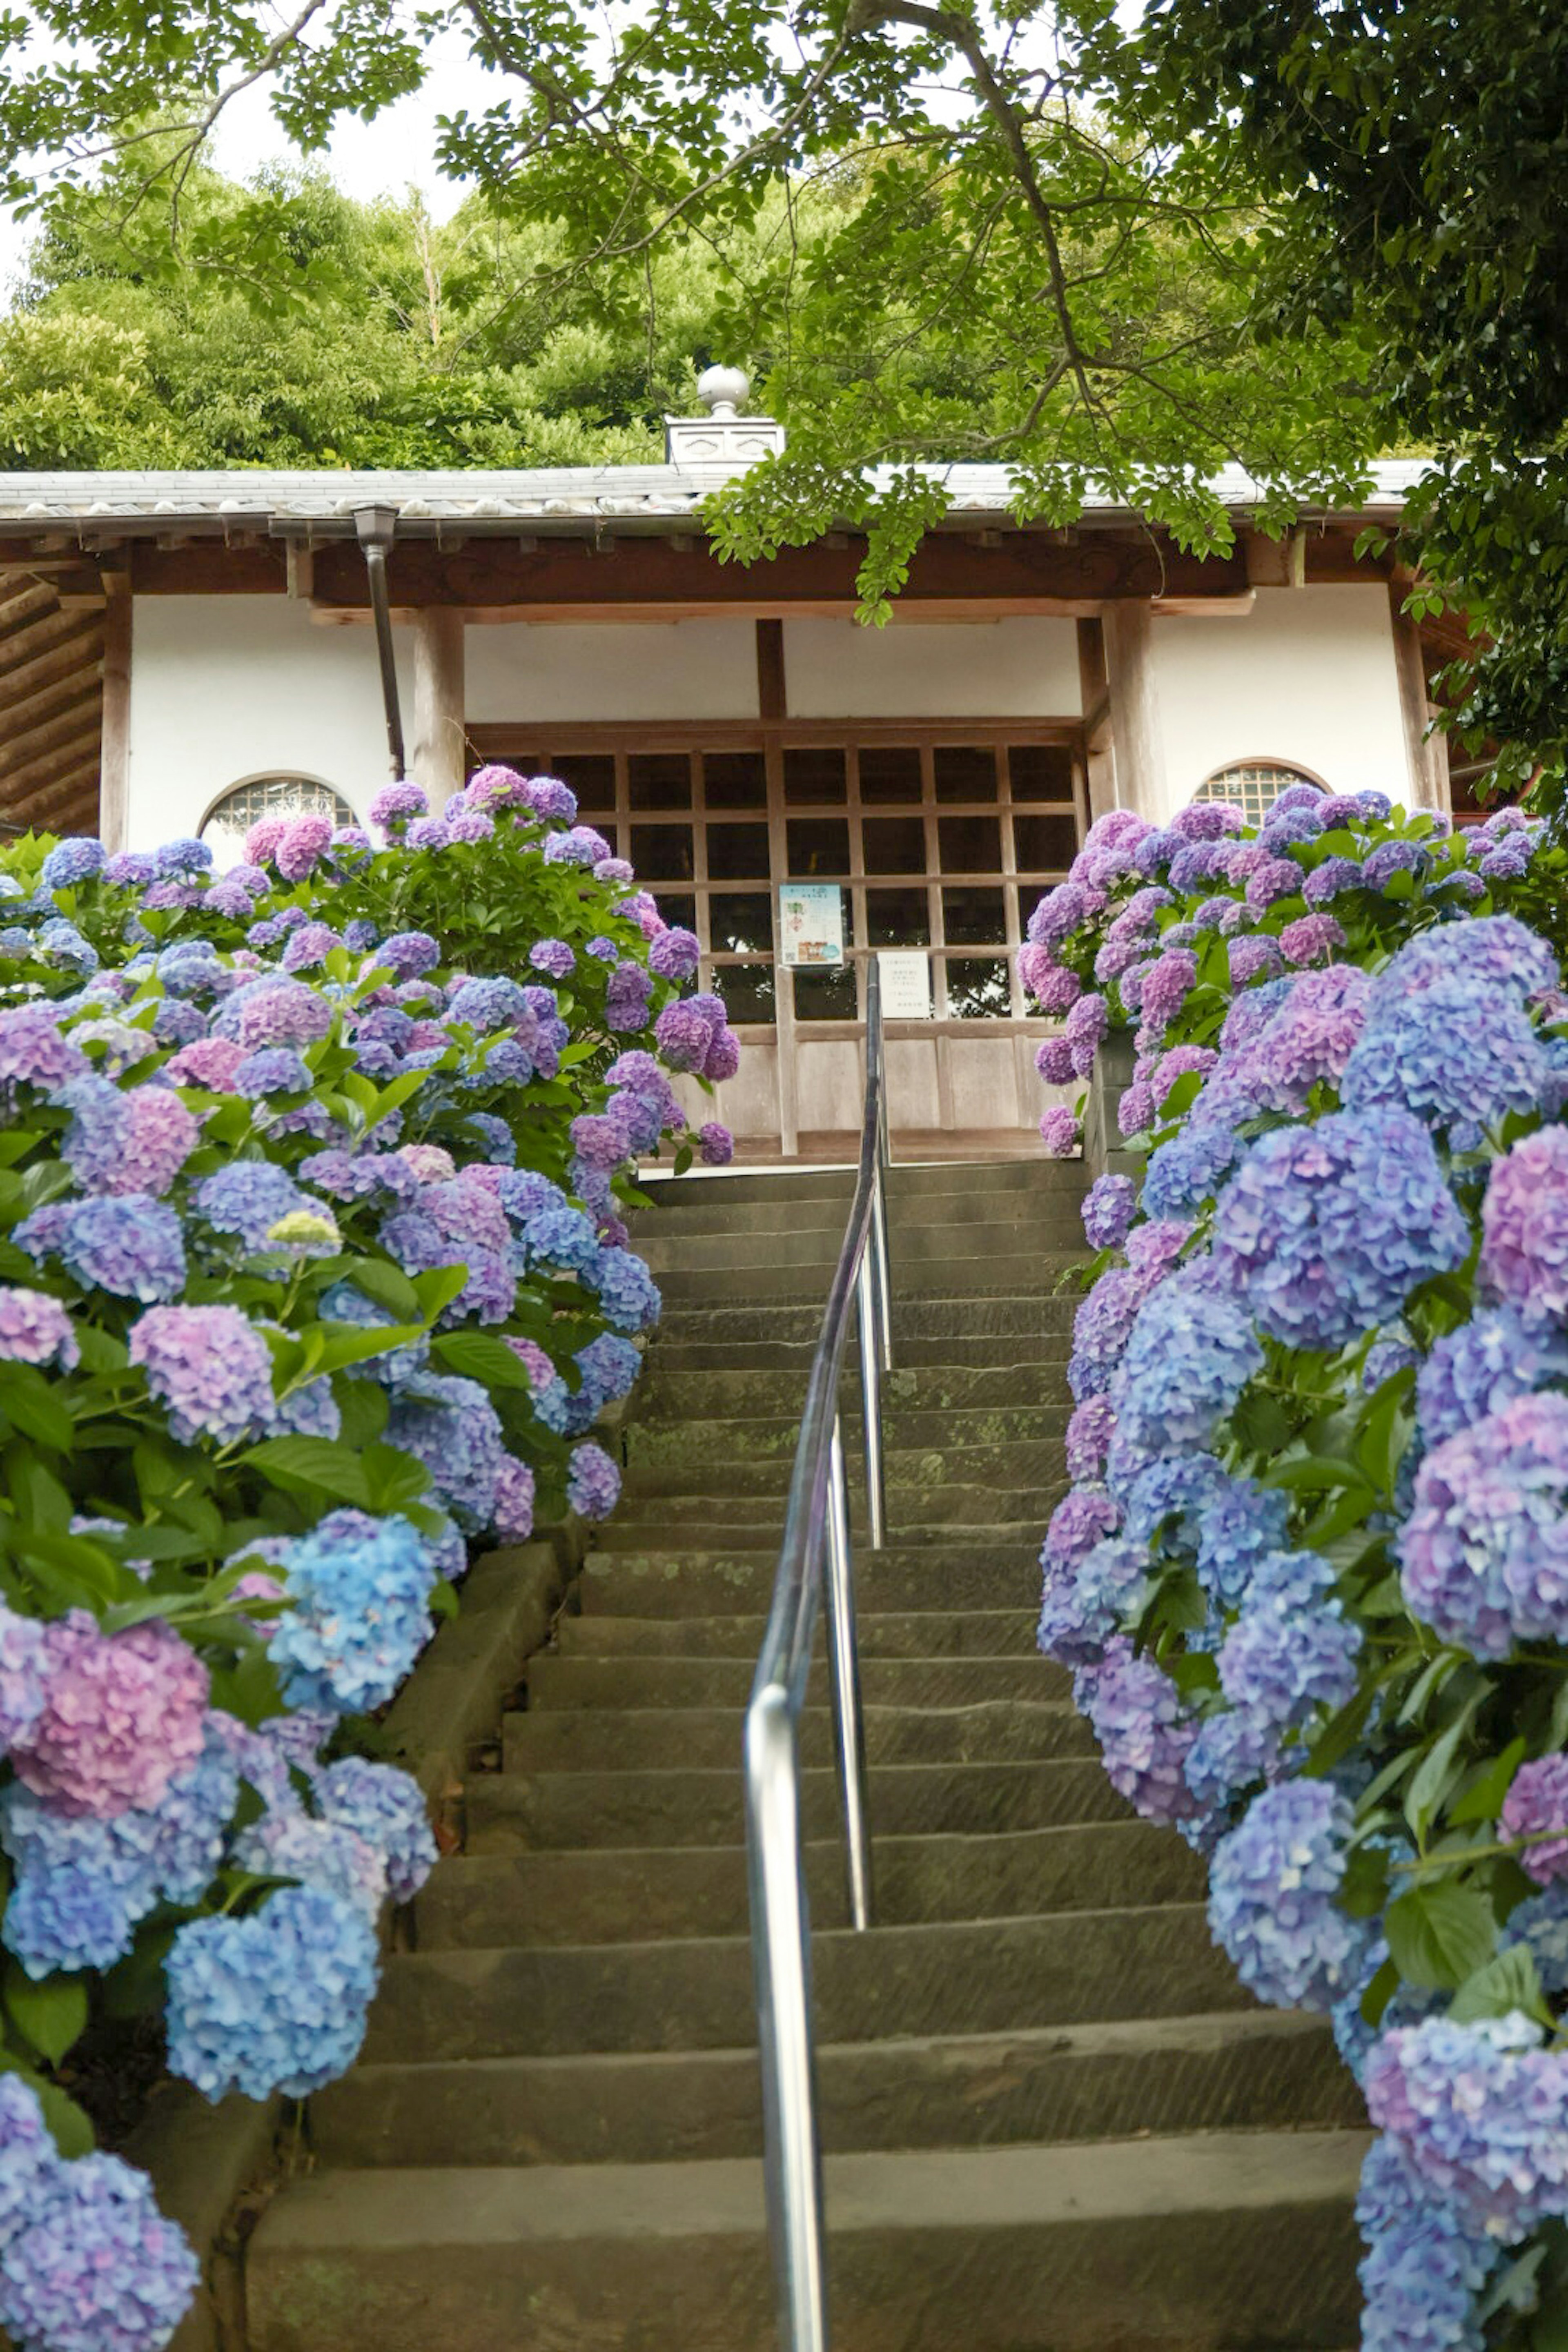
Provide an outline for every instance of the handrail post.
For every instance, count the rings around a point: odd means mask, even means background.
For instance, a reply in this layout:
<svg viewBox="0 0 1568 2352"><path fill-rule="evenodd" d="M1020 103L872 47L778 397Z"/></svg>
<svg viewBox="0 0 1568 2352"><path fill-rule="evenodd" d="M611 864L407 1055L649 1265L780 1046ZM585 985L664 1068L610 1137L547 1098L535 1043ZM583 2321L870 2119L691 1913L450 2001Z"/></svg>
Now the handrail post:
<svg viewBox="0 0 1568 2352"><path fill-rule="evenodd" d="M780 2342L793 2352L828 2352L824 2193L817 2127L810 1974L810 1924L803 1870L795 1723L787 1691L773 1684L752 1696L745 1724L746 1809L754 1969L763 2091L766 2200L775 2277Z"/></svg>
<svg viewBox="0 0 1568 2352"><path fill-rule="evenodd" d="M850 1926L858 1932L870 1927L873 1910L868 1796L858 1662L847 1488L839 1419L836 1415L830 1445L826 1593L828 1656L835 1732L846 1833Z"/></svg>

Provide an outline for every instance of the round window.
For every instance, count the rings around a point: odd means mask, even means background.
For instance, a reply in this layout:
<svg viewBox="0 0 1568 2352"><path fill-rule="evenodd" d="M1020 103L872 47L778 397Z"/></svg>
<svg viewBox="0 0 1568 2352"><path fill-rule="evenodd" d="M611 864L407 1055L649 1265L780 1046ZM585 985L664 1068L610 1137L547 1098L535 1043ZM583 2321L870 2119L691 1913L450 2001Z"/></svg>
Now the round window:
<svg viewBox="0 0 1568 2352"><path fill-rule="evenodd" d="M1316 792L1324 790L1315 778L1287 763L1267 761L1253 761L1229 765L1205 781L1194 796L1199 801L1221 802L1240 807L1247 823L1260 825L1281 794L1290 787L1305 784Z"/></svg>
<svg viewBox="0 0 1568 2352"><path fill-rule="evenodd" d="M306 814L329 816L336 826L353 825L356 820L349 803L329 786L313 779L275 775L254 779L230 790L213 805L202 825L200 837L212 847L217 868L224 869L243 860L245 837L252 826L265 817L290 818Z"/></svg>

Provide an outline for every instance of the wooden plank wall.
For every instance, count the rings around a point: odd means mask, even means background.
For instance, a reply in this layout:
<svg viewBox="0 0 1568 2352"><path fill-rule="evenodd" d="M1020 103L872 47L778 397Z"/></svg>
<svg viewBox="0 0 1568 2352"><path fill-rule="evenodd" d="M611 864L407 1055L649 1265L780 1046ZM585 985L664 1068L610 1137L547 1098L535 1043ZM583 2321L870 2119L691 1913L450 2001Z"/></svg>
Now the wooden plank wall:
<svg viewBox="0 0 1568 2352"><path fill-rule="evenodd" d="M93 834L99 830L103 709L104 603L101 594L65 593L47 577L20 566L0 568L0 825L62 834Z"/></svg>

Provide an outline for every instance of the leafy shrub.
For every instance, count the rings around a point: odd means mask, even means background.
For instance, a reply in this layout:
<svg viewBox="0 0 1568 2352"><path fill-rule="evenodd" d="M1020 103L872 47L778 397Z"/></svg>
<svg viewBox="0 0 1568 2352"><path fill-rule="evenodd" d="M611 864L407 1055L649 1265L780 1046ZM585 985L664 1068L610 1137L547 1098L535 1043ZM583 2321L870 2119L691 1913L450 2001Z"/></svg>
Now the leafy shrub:
<svg viewBox="0 0 1568 2352"><path fill-rule="evenodd" d="M1045 905L1030 955L1031 986L1046 1001L1098 972L1108 1022L1137 1013L1144 1177L1101 1176L1085 1204L1093 1259L1071 1359L1070 1491L1045 1545L1041 1645L1070 1668L1117 1787L1210 1857L1212 1931L1261 2000L1327 2011L1379 2128L1361 2190L1367 2347L1559 2343L1568 2307L1568 1026L1554 951L1491 896L1529 871L1539 836L1508 812L1460 844L1369 797L1331 804L1289 793L1254 842L1229 814L1194 807L1161 835L1123 815L1092 831L1078 875ZM1289 945L1314 907L1334 924L1302 958Z"/></svg>
<svg viewBox="0 0 1568 2352"><path fill-rule="evenodd" d="M0 2122L0 2322L28 2352L87 2344L138 2352L163 2344L193 2291L195 2260L136 2174L91 2148L91 2126L64 2086L89 2022L166 2007L169 2063L211 2096L313 2089L353 2061L375 1982L379 1906L416 1891L435 1854L416 1783L354 1753L359 1719L389 1701L454 1598L472 1539L526 1538L537 1507L604 1516L617 1499L617 1465L585 1433L634 1381L659 1294L625 1234L637 1160L681 1129L660 1032L705 1085L734 1066L719 1001L679 994L696 967L695 941L666 928L555 781L485 770L439 820L406 785L380 796L386 846L310 817L256 828L243 866L217 877L200 842L109 858L96 841L23 842L0 866L0 1841L8 1858Z"/></svg>

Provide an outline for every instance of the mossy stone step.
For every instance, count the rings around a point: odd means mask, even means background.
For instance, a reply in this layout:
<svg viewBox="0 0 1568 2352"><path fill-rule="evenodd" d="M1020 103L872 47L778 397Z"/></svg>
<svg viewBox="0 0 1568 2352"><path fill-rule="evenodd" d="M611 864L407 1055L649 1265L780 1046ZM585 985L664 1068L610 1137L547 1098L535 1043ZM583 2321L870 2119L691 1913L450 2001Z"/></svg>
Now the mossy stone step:
<svg viewBox="0 0 1568 2352"><path fill-rule="evenodd" d="M547 1708L508 1714L503 1723L503 1765L508 1771L733 1767L740 1753L740 1721L734 1710L656 1708L605 1710ZM1027 1761L1085 1749L1090 1741L1083 1719L1067 1700L1047 1699L1039 1702L1001 1701L955 1707L868 1707L863 1711L868 1754L872 1764ZM833 1761L832 1723L824 1685L815 1685L825 1703L806 1706L801 1717L800 1748L803 1764L824 1767Z"/></svg>
<svg viewBox="0 0 1568 2352"><path fill-rule="evenodd" d="M1060 1484L1064 1475L1061 1447L1058 1440L1039 1436L1001 1444L964 1444L957 1441L942 1446L888 1446L884 1458L889 1495L902 1490L921 1493L934 1508L965 1489L1042 1490ZM793 1475L794 1451L792 1446L762 1455L730 1448L715 1456L670 1449L636 1451L626 1473L626 1495L662 1494L783 1496Z"/></svg>
<svg viewBox="0 0 1568 2352"><path fill-rule="evenodd" d="M964 1517L923 1507L921 1491L888 1490L891 1535L900 1550L971 1549L988 1540L1011 1553L1028 1547L1037 1555L1043 1529L1066 1487L1065 1478L1058 1487L1011 1494L973 1489L953 1490ZM783 1496L722 1497L708 1495L679 1498L685 1509L700 1514L703 1537L721 1549L770 1549L776 1559L784 1518ZM604 1552L642 1553L668 1538L674 1498L634 1495L596 1533ZM852 1487L850 1515L858 1558L872 1556L862 1498Z"/></svg>
<svg viewBox="0 0 1568 2352"><path fill-rule="evenodd" d="M479 1775L467 1788L468 1851L472 1853L647 1845L693 1846L737 1843L744 1836L742 1774L732 1767ZM1117 1817L1126 1811L1092 1753L1019 1761L884 1767L874 1774L870 1798L873 1823L882 1836L948 1832L982 1836L992 1832ZM826 1766L801 1770L801 1814L806 1837L831 1837L840 1816L837 1773Z"/></svg>
<svg viewBox="0 0 1568 2352"><path fill-rule="evenodd" d="M456 1857L437 1874L415 1906L417 1948L510 1945L545 1946L745 1934L748 1929L744 1846L726 1845L556 1850ZM874 1853L879 1924L1022 1916L1199 1899L1205 1887L1202 1865L1183 1845L1147 1823L1126 1819L984 1834L879 1835ZM812 1916L819 1928L847 1926L843 1840L830 1835L805 1847Z"/></svg>
<svg viewBox="0 0 1568 2352"><path fill-rule="evenodd" d="M1353 2337L1357 2305L1352 2201L1366 2134L1207 2134L1131 2143L837 2155L826 2163L837 2352L906 2352L919 2343L979 2352L1212 2352L1218 2347L1331 2348ZM249 2250L247 2301L252 2352L339 2352L345 2344L373 2344L382 2352L485 2352L521 2343L540 2352L776 2352L775 2319L760 2162L732 2159L706 2164L337 2171L299 2183L264 2215Z"/></svg>
<svg viewBox="0 0 1568 2352"><path fill-rule="evenodd" d="M868 1659L1026 1655L1037 1653L1035 1611L1016 1609L991 1612L952 1610L904 1612L858 1611L860 1657ZM559 1618L555 1633L563 1655L668 1655L757 1658L766 1622L764 1618L722 1614L709 1618L638 1618L596 1613Z"/></svg>
<svg viewBox="0 0 1568 2352"><path fill-rule="evenodd" d="M1062 1442L1070 1409L1068 1402L1059 1398L1046 1405L1030 1401L980 1408L923 1411L883 1410L883 1441L889 1461L910 1451L966 1453L973 1447ZM692 1417L683 1421L632 1422L626 1431L627 1461L633 1464L793 1459L799 1435L799 1411L763 1417ZM860 1456L864 1422L860 1412L842 1413L844 1444L852 1459Z"/></svg>
<svg viewBox="0 0 1568 2352"><path fill-rule="evenodd" d="M929 1339L982 1338L1013 1343L1025 1339L1037 1343L1041 1360L1050 1355L1044 1342L1050 1337L1069 1340L1078 1298L1067 1293L1042 1296L978 1295L963 1286L949 1297L907 1297L895 1286L892 1314L895 1360L937 1361L941 1359L900 1359L899 1342ZM661 1350L668 1339L749 1343L767 1339L783 1347L803 1343L814 1348L821 1329L823 1300L739 1301L732 1286L727 1301L667 1307L656 1343ZM1010 1345L1009 1353L1029 1360L1037 1351ZM983 1361L994 1364L998 1353L994 1348Z"/></svg>
<svg viewBox="0 0 1568 2352"><path fill-rule="evenodd" d="M656 1341L637 1392L637 1427L658 1427L715 1418L797 1419L804 1403L805 1381L794 1372L681 1372L664 1369L663 1351ZM888 1413L946 1412L1069 1402L1064 1363L1009 1364L995 1362L983 1367L897 1367L883 1375L884 1412ZM852 1366L845 1378L842 1394L847 1410L855 1411L859 1397L858 1370Z"/></svg>
<svg viewBox="0 0 1568 2352"><path fill-rule="evenodd" d="M1069 1247L1053 1252L978 1249L972 1255L958 1251L928 1255L905 1249L892 1259L892 1286L895 1307L950 1297L981 1298L996 1293L1011 1298L1053 1293L1082 1253ZM823 1300L836 1255L793 1264L785 1255L772 1260L756 1244L746 1244L751 1255L731 1265L703 1264L701 1252L679 1251L678 1264L655 1272L668 1311L731 1302L793 1305L803 1299Z"/></svg>
<svg viewBox="0 0 1568 2352"><path fill-rule="evenodd" d="M1358 2091L1339 2058L1326 2021L1294 2013L1241 2011L924 2040L819 2046L817 2070L823 2145L828 2152L1048 2141L1060 2145L1131 2138L1142 2133L1357 2128L1365 2119ZM312 2140L320 2161L353 2166L653 2163L755 2155L761 2147L761 2081L754 2050L477 2060L425 2066L394 2063L362 2066L311 2101Z"/></svg>
<svg viewBox="0 0 1568 2352"><path fill-rule="evenodd" d="M769 1608L779 1559L775 1547L760 1546L731 1552L596 1551L588 1557L578 1582L583 1614L626 1614L639 1617L712 1616L731 1612L759 1615ZM949 1545L875 1551L863 1543L856 1549L855 1572L858 1610L868 1614L887 1609L993 1608L1013 1605L1032 1610L1039 1591L1038 1536L1012 1547Z"/></svg>
<svg viewBox="0 0 1568 2352"><path fill-rule="evenodd" d="M814 1937L814 1984L818 2038L825 2041L870 2041L1041 2028L1083 2021L1234 2010L1252 2006L1226 1958L1214 1948L1202 1905L1165 1905L1043 1916L889 1927L863 1935L831 1928ZM751 1940L739 1937L555 1948L452 1950L391 1955L372 2012L364 2055L378 2062L611 2051L709 2049L748 2045L755 2032Z"/></svg>
<svg viewBox="0 0 1568 2352"><path fill-rule="evenodd" d="M753 1674L753 1663L742 1659L686 1660L667 1658L635 1660L565 1656L545 1653L530 1661L527 1676L528 1708L732 1707L738 1727ZM995 1659L925 1661L872 1660L862 1668L863 1694L868 1706L958 1707L984 1701L1047 1699L1066 1696L1070 1685L1065 1671L1035 1656Z"/></svg>

